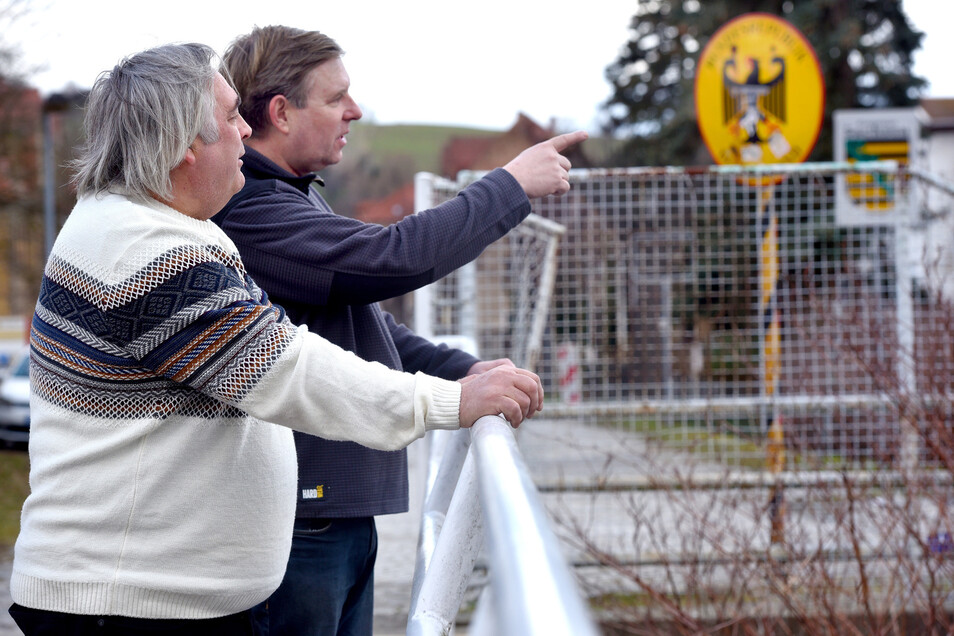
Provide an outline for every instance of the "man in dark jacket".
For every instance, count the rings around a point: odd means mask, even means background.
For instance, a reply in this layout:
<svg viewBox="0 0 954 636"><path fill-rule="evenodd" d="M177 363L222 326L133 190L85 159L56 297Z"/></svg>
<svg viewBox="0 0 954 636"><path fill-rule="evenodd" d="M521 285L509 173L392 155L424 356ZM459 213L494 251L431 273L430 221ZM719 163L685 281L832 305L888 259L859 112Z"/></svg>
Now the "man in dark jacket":
<svg viewBox="0 0 954 636"><path fill-rule="evenodd" d="M292 319L363 358L395 368L454 379L502 365L513 365L508 359L483 361L461 351L430 343L393 319L376 303L427 285L477 257L484 248L521 222L530 212L529 198L568 192L569 161L558 152L586 138L583 132L559 136L524 151L517 158L465 189L458 197L434 209L414 215L388 228L336 215L314 187L318 171L340 161L350 123L363 115L349 93L350 81L341 60L342 51L333 40L318 32L274 26L256 29L233 42L224 57L242 100L241 112L253 129L244 159L245 186L214 219L236 243L251 276ZM377 541L374 516L408 510L407 452L380 452L354 444L295 434L299 466L299 500L290 560L282 586L256 613L273 634L371 634L373 611L373 572Z"/></svg>

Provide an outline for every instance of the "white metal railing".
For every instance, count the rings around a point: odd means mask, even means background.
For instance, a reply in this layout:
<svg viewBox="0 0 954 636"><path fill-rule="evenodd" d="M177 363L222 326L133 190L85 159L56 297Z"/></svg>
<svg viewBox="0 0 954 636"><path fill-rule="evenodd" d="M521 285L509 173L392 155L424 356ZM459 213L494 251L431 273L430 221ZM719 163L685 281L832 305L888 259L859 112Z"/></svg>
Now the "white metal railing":
<svg viewBox="0 0 954 636"><path fill-rule="evenodd" d="M470 578L482 547L486 544L491 583L480 596L469 633L475 636L479 634L561 635L585 635L598 633L572 575L516 443L512 428L501 416L486 416L477 421L471 430L429 432L428 469L417 558L407 630L409 636L451 633Z"/></svg>
<svg viewBox="0 0 954 636"><path fill-rule="evenodd" d="M597 633L566 563L508 423L500 416L481 418L471 430L430 432L425 439L427 472L407 634L451 634L481 550L486 546L489 556L491 584L483 589L469 632L473 634L588 634ZM469 263L450 276L455 281L453 293L445 298L428 286L415 292L415 330L418 334L477 355L477 328L493 327L509 333L511 345L505 355L517 365L532 370L538 361L555 277L557 243L565 231L561 225L533 214L489 250L508 263L480 283L475 263ZM466 177L454 182L424 173L416 175L415 208L422 211L453 195L469 181ZM480 297L497 308L494 319L464 310ZM455 316L453 329L436 333L432 326L437 317Z"/></svg>

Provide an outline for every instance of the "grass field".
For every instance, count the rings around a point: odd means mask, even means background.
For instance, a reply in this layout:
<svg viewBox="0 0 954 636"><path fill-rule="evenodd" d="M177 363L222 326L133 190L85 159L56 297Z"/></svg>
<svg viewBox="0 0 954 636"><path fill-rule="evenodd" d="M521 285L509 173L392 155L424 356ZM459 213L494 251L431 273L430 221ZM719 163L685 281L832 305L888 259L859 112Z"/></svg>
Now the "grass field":
<svg viewBox="0 0 954 636"><path fill-rule="evenodd" d="M19 531L20 513L23 502L29 492L28 477L28 456L26 452L21 450L0 450L0 548L7 546L12 546Z"/></svg>
<svg viewBox="0 0 954 636"><path fill-rule="evenodd" d="M400 156L404 162L410 159L415 171L425 171L439 173L441 153L448 141L454 137L474 137L500 135L502 131L493 131L467 128L408 124L383 126L363 124L354 124L356 133L348 139L352 145L351 152L356 147L362 147L369 155L380 159L390 156Z"/></svg>

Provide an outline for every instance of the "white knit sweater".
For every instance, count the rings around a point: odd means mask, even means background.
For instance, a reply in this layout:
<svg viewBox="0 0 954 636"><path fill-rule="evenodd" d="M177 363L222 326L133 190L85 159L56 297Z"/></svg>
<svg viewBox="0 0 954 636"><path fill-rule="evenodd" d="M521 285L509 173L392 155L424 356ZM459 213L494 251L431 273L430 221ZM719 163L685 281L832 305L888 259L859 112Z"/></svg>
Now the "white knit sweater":
<svg viewBox="0 0 954 636"><path fill-rule="evenodd" d="M378 449L399 449L432 428L457 428L461 385L425 376L404 374L365 361L290 323L246 274L235 246L212 221L197 221L162 205L142 206L117 195L81 198L58 237L45 272L32 330L30 477L31 492L24 505L11 582L12 599L23 606L79 614L104 614L151 618L210 618L244 610L267 598L280 583L289 552L296 493L296 459L290 427L331 439L353 440Z"/></svg>

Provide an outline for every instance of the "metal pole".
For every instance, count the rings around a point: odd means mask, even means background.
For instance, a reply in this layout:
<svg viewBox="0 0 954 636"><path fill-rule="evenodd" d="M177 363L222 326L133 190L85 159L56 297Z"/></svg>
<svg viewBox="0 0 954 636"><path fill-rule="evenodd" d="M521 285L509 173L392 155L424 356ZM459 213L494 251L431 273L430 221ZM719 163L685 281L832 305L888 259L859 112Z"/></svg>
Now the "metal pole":
<svg viewBox="0 0 954 636"><path fill-rule="evenodd" d="M501 416L486 416L477 421L472 430L472 447L476 457L489 558L497 627L494 633L548 636L595 636L598 632L567 565L538 494L520 454L511 426Z"/></svg>
<svg viewBox="0 0 954 636"><path fill-rule="evenodd" d="M434 333L433 322L432 291L431 286L427 285L414 291L414 303L413 312L414 332L418 335L425 338L433 338ZM432 208L434 199L433 192L435 175L421 172L415 175L414 195L415 199L414 203L415 213Z"/></svg>
<svg viewBox="0 0 954 636"><path fill-rule="evenodd" d="M430 568L432 558L436 550L442 529L459 482L462 469L468 453L470 441L470 429L461 429L457 431L432 431L427 434L434 447L430 450L428 460L429 467L423 503L411 597L409 616L415 616L421 589Z"/></svg>
<svg viewBox="0 0 954 636"><path fill-rule="evenodd" d="M897 202L898 211L895 226L896 300L896 330L898 341L898 350L896 370L902 401L917 396L917 381L915 365L915 331L912 281L915 269L909 247L909 237L910 227L915 217L911 213L912 198L909 190L908 197ZM920 442L917 426L910 413L901 413L900 424L901 446L899 456L899 467L902 472L914 470L917 466ZM899 179L900 173L894 178Z"/></svg>
<svg viewBox="0 0 954 636"><path fill-rule="evenodd" d="M44 255L46 259L51 252L56 233L55 182L55 166L51 119L52 115L50 110L44 106L42 117L43 139L44 197Z"/></svg>
<svg viewBox="0 0 954 636"><path fill-rule="evenodd" d="M482 526L480 505L477 496L477 477L472 452L467 455L428 566L416 596L412 601L413 609L409 616L406 634L410 636L421 636L449 634L452 628L482 545Z"/></svg>
<svg viewBox="0 0 954 636"><path fill-rule="evenodd" d="M777 293L780 264L779 251L779 223L774 204L775 182L762 183L758 193L759 202L758 217L761 232L760 253L760 326L762 330L763 390L771 405L765 416L767 427L766 462L768 470L775 478L769 503L770 529L770 548L776 556L784 556L785 542L785 515L784 484L780 477L784 470L786 461L783 422L780 412L775 403L781 369L781 327Z"/></svg>

